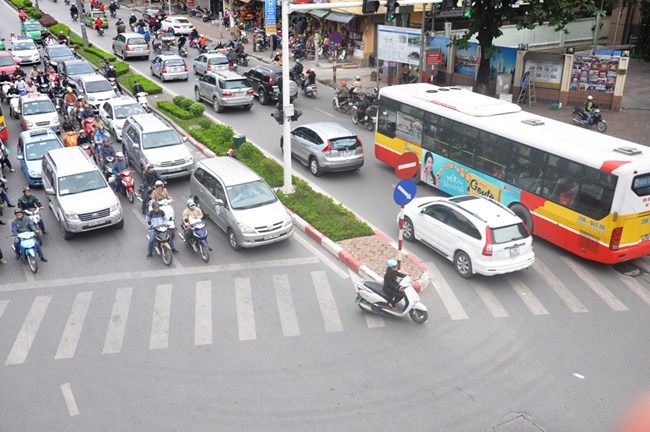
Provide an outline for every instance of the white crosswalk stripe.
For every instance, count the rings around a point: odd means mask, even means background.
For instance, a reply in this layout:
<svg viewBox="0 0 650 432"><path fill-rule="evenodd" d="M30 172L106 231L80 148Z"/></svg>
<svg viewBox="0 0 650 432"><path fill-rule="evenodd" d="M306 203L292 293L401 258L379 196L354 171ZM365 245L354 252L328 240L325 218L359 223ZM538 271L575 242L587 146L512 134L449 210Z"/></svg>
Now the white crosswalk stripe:
<svg viewBox="0 0 650 432"><path fill-rule="evenodd" d="M195 345L208 345L212 344L213 339L212 328L212 288L210 279L205 281L200 281L196 283L195 310Z"/></svg>
<svg viewBox="0 0 650 432"><path fill-rule="evenodd" d="M490 313L493 317L498 318L509 317L509 315L490 288L486 286L484 282L476 280L472 280L470 283L472 287L476 293L482 301Z"/></svg>
<svg viewBox="0 0 650 432"><path fill-rule="evenodd" d="M77 294L70 313L56 353L54 359L68 359L73 358L76 350L93 294L92 292L81 292Z"/></svg>
<svg viewBox="0 0 650 432"><path fill-rule="evenodd" d="M0 318L1 318L9 303L9 300L4 300L0 301Z"/></svg>
<svg viewBox="0 0 650 432"><path fill-rule="evenodd" d="M237 315L238 323L239 339L243 341L248 340L255 340L257 337L255 324L254 309L252 300L251 283L249 278L235 278L235 288Z"/></svg>
<svg viewBox="0 0 650 432"><path fill-rule="evenodd" d="M585 283L595 293L614 311L625 311L629 308L624 304L606 287L592 274L586 270L583 266L580 266L573 258L569 258L564 261Z"/></svg>
<svg viewBox="0 0 650 432"><path fill-rule="evenodd" d="M569 308L573 313L583 313L589 311L582 303L555 275L541 260L536 260L532 268L561 299Z"/></svg>
<svg viewBox="0 0 650 432"><path fill-rule="evenodd" d="M300 335L298 320L290 287L288 278L286 274L274 275L273 278L274 285L277 304L280 317L280 321L284 337L296 336Z"/></svg>
<svg viewBox="0 0 650 432"><path fill-rule="evenodd" d="M171 284L162 284L157 286L155 295L150 342L149 349L164 349L168 347L169 331L171 308L172 286Z"/></svg>
<svg viewBox="0 0 650 432"><path fill-rule="evenodd" d="M5 365L15 365L24 363L30 350L52 297L52 295L37 296L34 300L30 309L24 321L5 363Z"/></svg>
<svg viewBox="0 0 650 432"><path fill-rule="evenodd" d="M530 289L521 281L519 276L513 276L515 275L509 277L509 282L512 288L515 292L529 309L533 315L548 315L549 313L539 300Z"/></svg>
<svg viewBox="0 0 650 432"><path fill-rule="evenodd" d="M438 294L449 315L452 320L464 320L469 318L463 307L446 280L433 262L429 262L425 264L431 274L436 274L435 280L432 284Z"/></svg>
<svg viewBox="0 0 650 432"><path fill-rule="evenodd" d="M343 330L343 328L337 308L326 273L323 271L312 271L311 275L321 312L324 321L326 332L338 332Z"/></svg>
<svg viewBox="0 0 650 432"><path fill-rule="evenodd" d="M620 279L627 287L639 297L647 304L650 305L650 291L646 287L642 286L640 282L636 279L628 276L621 276Z"/></svg>
<svg viewBox="0 0 650 432"><path fill-rule="evenodd" d="M103 350L103 354L107 354L120 353L122 346L129 312L133 289L131 288L119 288L116 292L116 296L112 311L104 344Z"/></svg>

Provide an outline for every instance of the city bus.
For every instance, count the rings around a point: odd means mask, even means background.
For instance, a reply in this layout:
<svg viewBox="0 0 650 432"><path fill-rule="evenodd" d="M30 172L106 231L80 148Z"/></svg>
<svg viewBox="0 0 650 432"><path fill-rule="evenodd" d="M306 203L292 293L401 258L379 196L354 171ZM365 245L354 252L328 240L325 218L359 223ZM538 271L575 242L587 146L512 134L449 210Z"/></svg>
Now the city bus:
<svg viewBox="0 0 650 432"><path fill-rule="evenodd" d="M518 105L455 87L440 87L428 84L407 84L382 88L379 95L379 108L374 145L376 158L394 167L399 156L405 152L416 153L421 163L421 169L415 179L450 195L473 194L486 196L507 206L524 221L530 232L583 258L611 265L650 254L650 149L644 146L522 111Z"/></svg>

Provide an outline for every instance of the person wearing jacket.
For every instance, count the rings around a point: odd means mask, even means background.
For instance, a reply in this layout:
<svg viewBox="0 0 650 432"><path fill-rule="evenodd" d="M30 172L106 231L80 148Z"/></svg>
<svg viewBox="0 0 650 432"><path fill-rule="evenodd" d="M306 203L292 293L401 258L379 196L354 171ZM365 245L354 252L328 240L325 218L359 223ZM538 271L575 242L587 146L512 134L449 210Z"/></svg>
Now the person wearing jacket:
<svg viewBox="0 0 650 432"><path fill-rule="evenodd" d="M119 175L120 172L128 168L128 164L122 152L116 152L116 158L114 162L112 170L112 174L115 176L114 187L116 194L122 192L122 182Z"/></svg>
<svg viewBox="0 0 650 432"><path fill-rule="evenodd" d="M162 182L162 178L158 173L153 170L153 164L148 164L145 169L143 173L142 197L142 214L145 216L150 195L158 181Z"/></svg>
<svg viewBox="0 0 650 432"><path fill-rule="evenodd" d="M406 276L406 275L398 271L398 262L394 259L389 259L387 262L387 268L384 277L383 292L390 297L389 305L393 310L396 304L404 297L403 291L399 285L399 281Z"/></svg>
<svg viewBox="0 0 650 432"><path fill-rule="evenodd" d="M189 198L186 202L187 208L183 211L182 215L182 219L184 230L185 243L188 243L192 235L192 231L190 223L190 219L203 219L204 215L200 208L196 206L195 201Z"/></svg>
<svg viewBox="0 0 650 432"><path fill-rule="evenodd" d="M30 187L26 185L23 189L23 195L18 199L17 206L19 209L26 210L33 210L37 208L43 211L43 205L37 197L33 195ZM49 234L46 230L44 224L43 218L42 217L38 224L40 229L43 234Z"/></svg>
<svg viewBox="0 0 650 432"><path fill-rule="evenodd" d="M30 218L24 216L23 210L21 208L17 208L13 211L16 217L11 224L11 231L14 242L13 244L16 254L15 259L20 260L20 239L17 234L29 231L35 232L36 228ZM42 249L38 242L34 242L37 253L43 262L49 261L44 256Z"/></svg>
<svg viewBox="0 0 650 432"><path fill-rule="evenodd" d="M166 224L167 220L164 211L161 210L158 202L154 201L152 204L152 210L148 212L145 218L145 221L149 229L148 236L148 242L146 258L151 258L153 253L153 247L155 240L155 227ZM174 246L173 237L170 236L169 242L173 253L176 254L180 252Z"/></svg>

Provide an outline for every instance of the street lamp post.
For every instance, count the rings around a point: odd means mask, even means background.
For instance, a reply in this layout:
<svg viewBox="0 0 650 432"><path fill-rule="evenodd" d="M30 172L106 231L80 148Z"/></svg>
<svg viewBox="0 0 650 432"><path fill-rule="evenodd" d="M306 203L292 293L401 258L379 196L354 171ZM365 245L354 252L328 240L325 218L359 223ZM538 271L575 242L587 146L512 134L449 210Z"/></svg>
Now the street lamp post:
<svg viewBox="0 0 650 432"><path fill-rule="evenodd" d="M88 38L85 25L84 26L83 17L83 6L81 2L81 0L76 0L77 7L78 11L78 19L80 23L83 45L84 47L88 47L89 41L88 43Z"/></svg>

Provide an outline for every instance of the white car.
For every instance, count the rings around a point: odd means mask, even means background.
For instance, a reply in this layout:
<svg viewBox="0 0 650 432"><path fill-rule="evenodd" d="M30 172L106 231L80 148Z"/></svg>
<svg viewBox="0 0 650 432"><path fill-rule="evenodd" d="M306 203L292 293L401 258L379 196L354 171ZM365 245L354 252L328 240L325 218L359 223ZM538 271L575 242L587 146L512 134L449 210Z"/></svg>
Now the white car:
<svg viewBox="0 0 650 432"><path fill-rule="evenodd" d="M174 29L173 30L175 35L182 34L190 34L194 28L190 21L186 18L177 16L169 16L161 22L161 30L164 32L168 31L170 27Z"/></svg>
<svg viewBox="0 0 650 432"><path fill-rule="evenodd" d="M117 97L117 96L108 80L102 75L97 74L95 75L89 75L80 77L77 81L77 92L79 96L83 95L88 103L97 111L104 101Z"/></svg>
<svg viewBox="0 0 650 432"><path fill-rule="evenodd" d="M99 116L106 126L109 131L116 137L118 141L122 141L122 129L127 118L133 115L141 114L145 114L146 112L138 102L133 98L129 96L122 96L117 98L111 99L103 103L100 107L99 112Z"/></svg>
<svg viewBox="0 0 650 432"><path fill-rule="evenodd" d="M405 206L404 229L403 236L406 241L419 240L453 262L457 273L464 278L469 278L475 274L488 275L502 274L527 268L533 265L535 257L532 247L533 239L522 220L506 207L494 201L480 196L465 195L448 198L440 197L430 197L416 198Z"/></svg>
<svg viewBox="0 0 650 432"><path fill-rule="evenodd" d="M41 57L38 49L33 40L26 36L20 35L16 40L12 42L11 52L15 59L19 61L21 65L40 63Z"/></svg>

